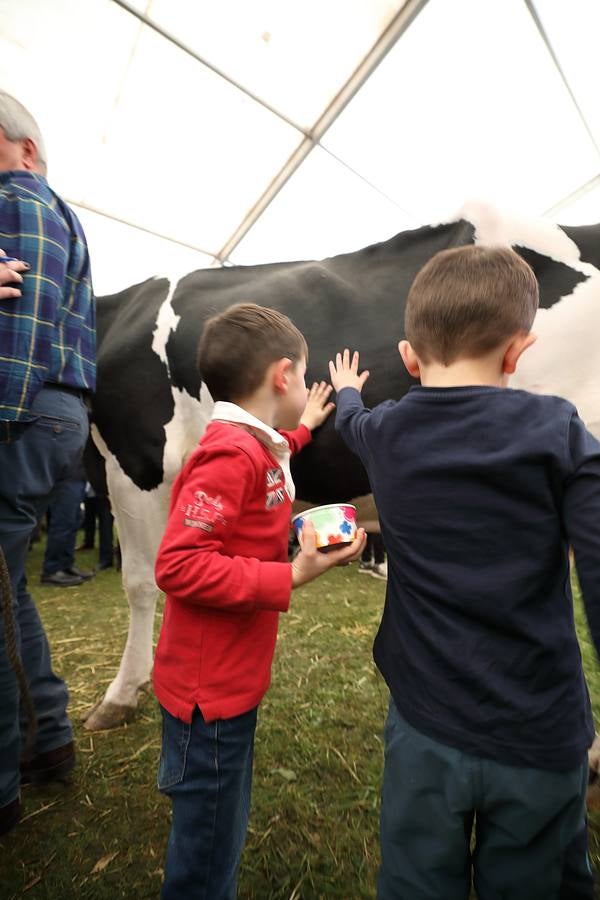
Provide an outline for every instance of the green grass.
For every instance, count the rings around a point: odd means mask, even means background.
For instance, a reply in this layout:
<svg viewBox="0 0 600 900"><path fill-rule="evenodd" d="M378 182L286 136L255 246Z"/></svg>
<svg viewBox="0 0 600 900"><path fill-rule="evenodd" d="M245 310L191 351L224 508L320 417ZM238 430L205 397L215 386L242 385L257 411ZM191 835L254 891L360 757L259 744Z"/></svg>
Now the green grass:
<svg viewBox="0 0 600 900"><path fill-rule="evenodd" d="M354 566L336 570L294 594L291 612L282 618L271 688L261 706L256 741L252 813L238 891L241 900L300 900L373 898L378 862L378 799L383 756L381 735L387 706L387 691L373 665L370 650L383 602L384 583L358 574ZM125 638L128 615L117 572L108 569L83 586L64 590L38 586L42 547L36 545L30 557L30 582L50 638L55 668L68 682L79 756L71 786L24 790L24 820L0 845L0 897L36 900L106 900L158 897L169 822L169 802L156 791L155 780L161 727L155 699L145 696L135 722L113 732L88 733L79 723L80 715L99 697L116 672ZM582 647L592 698L600 698L600 674L578 606ZM600 815L592 815L590 847L594 864L600 869ZM85 553L77 562L92 566L93 554Z"/></svg>

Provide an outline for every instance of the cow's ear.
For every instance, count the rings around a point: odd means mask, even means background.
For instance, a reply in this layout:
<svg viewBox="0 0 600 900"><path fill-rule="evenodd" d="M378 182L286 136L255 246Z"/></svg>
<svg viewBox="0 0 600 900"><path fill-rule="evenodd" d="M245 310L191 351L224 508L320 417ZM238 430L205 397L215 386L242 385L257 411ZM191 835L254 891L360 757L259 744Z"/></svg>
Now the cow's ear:
<svg viewBox="0 0 600 900"><path fill-rule="evenodd" d="M420 378L420 368L418 359L410 343L406 340L401 340L398 345L398 349L403 362L409 374L414 378Z"/></svg>
<svg viewBox="0 0 600 900"><path fill-rule="evenodd" d="M531 346L535 343L537 336L531 332L527 333L520 333L514 337L505 352L502 363L502 370L503 374L510 375L516 371L518 361L521 355Z"/></svg>

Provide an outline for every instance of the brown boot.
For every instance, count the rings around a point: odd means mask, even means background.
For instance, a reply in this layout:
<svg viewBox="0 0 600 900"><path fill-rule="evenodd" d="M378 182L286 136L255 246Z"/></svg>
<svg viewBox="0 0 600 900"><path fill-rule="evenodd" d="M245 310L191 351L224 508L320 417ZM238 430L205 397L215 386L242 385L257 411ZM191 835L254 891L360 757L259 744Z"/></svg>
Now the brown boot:
<svg viewBox="0 0 600 900"><path fill-rule="evenodd" d="M47 752L38 754L29 760L21 761L21 784L33 783L39 785L57 781L66 781L75 765L75 749L74 742L73 741Z"/></svg>
<svg viewBox="0 0 600 900"><path fill-rule="evenodd" d="M5 834L18 824L21 813L21 801L19 796L9 804L0 808L0 836Z"/></svg>

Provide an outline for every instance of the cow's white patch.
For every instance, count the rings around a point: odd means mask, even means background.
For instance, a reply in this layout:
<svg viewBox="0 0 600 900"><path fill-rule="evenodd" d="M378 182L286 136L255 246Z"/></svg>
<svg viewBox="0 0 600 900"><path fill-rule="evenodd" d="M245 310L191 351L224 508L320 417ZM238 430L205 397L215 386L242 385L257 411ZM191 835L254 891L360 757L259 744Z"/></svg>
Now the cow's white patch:
<svg viewBox="0 0 600 900"><path fill-rule="evenodd" d="M208 390L203 383L199 398L194 398L185 390L172 386L171 390L175 407L172 419L165 427L165 447L163 457L164 480L171 484L185 461L197 444L210 418L214 404ZM153 332L152 349L165 365L170 376L168 359L166 348L170 335L178 327L181 317L175 314L172 305L172 300L179 278L171 278L168 293L159 310L156 321L156 326Z"/></svg>
<svg viewBox="0 0 600 900"><path fill-rule="evenodd" d="M538 336L537 342L520 359L516 374L511 380L511 386L548 394L553 394L567 398L577 407L579 414L589 429L600 439L600 347L597 339L600 334L600 271L594 270L595 274L587 281L579 284L572 293L548 309L539 310L532 329Z"/></svg>
<svg viewBox="0 0 600 900"><path fill-rule="evenodd" d="M185 389L171 388L175 407L173 417L165 427L165 436L166 440L163 458L164 477L169 483L173 481L186 459L195 448L210 419L214 405L212 398L204 383L201 388L199 399L193 397Z"/></svg>
<svg viewBox="0 0 600 900"><path fill-rule="evenodd" d="M496 244L525 246L586 275L588 280L579 283L571 294L565 296L550 308L539 310L532 329L539 339L522 357L511 383L513 387L565 397L575 405L588 428L600 439L600 353L598 338L600 331L600 271L591 264L581 261L579 248L557 225L542 219L524 219L508 213L501 213L485 203L469 202L458 216L474 224L476 242L486 245Z"/></svg>
<svg viewBox="0 0 600 900"><path fill-rule="evenodd" d="M155 329L153 333L152 349L159 357L169 372L168 356L167 358L166 347L171 331L175 331L180 320L180 316L175 315L172 305L172 297L179 279L169 278L170 287L166 298L161 305L157 316Z"/></svg>
<svg viewBox="0 0 600 900"><path fill-rule="evenodd" d="M475 228L475 242L487 245L517 245L524 246L587 274L593 267L581 262L579 248L556 224L541 218L524 218L509 212L501 212L490 205L482 202L471 201L466 204L456 218L462 218L472 223Z"/></svg>

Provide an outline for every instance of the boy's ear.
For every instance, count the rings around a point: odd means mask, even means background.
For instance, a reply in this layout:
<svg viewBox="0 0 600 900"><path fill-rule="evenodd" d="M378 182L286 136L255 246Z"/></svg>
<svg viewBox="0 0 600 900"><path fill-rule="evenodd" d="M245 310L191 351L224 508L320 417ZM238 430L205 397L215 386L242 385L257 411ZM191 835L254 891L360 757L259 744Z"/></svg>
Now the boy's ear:
<svg viewBox="0 0 600 900"><path fill-rule="evenodd" d="M273 386L276 392L286 394L288 387L288 375L293 363L289 358L282 358L273 363Z"/></svg>
<svg viewBox="0 0 600 900"><path fill-rule="evenodd" d="M413 378L420 378L420 369L418 359L410 343L406 340L399 341L398 348L399 352L406 369Z"/></svg>
<svg viewBox="0 0 600 900"><path fill-rule="evenodd" d="M511 342L505 352L502 363L502 370L503 374L512 375L516 370L518 361L521 355L530 347L534 344L538 336L530 332L528 333L519 333Z"/></svg>

